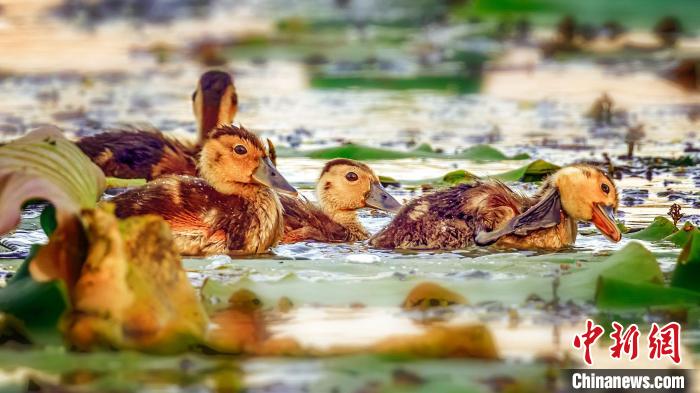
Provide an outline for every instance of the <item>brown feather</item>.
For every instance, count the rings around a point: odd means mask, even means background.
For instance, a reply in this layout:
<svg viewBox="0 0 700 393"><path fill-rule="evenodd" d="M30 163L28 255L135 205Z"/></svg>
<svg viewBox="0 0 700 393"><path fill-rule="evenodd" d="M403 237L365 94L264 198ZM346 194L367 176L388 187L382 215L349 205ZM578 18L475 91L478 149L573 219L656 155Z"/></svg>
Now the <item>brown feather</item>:
<svg viewBox="0 0 700 393"><path fill-rule="evenodd" d="M280 198L284 211L284 217L285 235L282 241L284 243L291 243L306 240L311 240L329 242L344 242L356 240L349 230L333 220L320 209L307 200L281 195Z"/></svg>
<svg viewBox="0 0 700 393"><path fill-rule="evenodd" d="M77 142L78 147L100 167L107 176L122 178L142 178L151 180L161 176L173 174L196 175L196 161L200 146L186 144L157 132L137 130L122 130L110 131L83 138Z"/></svg>
<svg viewBox="0 0 700 393"><path fill-rule="evenodd" d="M120 218L137 215L154 214L161 216L170 224L176 244L181 253L189 255L232 253L255 253L259 250L265 250L277 243L281 235L281 223L270 237L259 237L257 233L263 230L267 212L260 210L260 206L253 200L237 195L226 195L217 191L203 179L186 176L167 176L149 183L142 187L129 190L109 201L116 205L115 213ZM258 187L264 192L268 188Z"/></svg>
<svg viewBox="0 0 700 393"><path fill-rule="evenodd" d="M492 230L501 226L508 220L526 209L533 204L533 200L514 192L503 183L494 181L484 181L471 184L463 184L429 194L413 200L401 210L389 225L370 239L370 245L381 248L436 249L457 249L473 245L476 233L481 230Z"/></svg>

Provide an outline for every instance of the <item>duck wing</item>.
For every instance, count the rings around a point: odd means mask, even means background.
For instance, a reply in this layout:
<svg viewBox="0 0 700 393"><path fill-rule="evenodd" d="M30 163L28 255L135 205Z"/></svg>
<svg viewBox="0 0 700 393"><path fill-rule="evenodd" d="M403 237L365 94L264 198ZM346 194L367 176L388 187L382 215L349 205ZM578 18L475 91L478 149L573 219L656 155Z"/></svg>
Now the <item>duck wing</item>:
<svg viewBox="0 0 700 393"><path fill-rule="evenodd" d="M307 240L311 240L331 242L343 242L352 240L350 232L345 227L334 221L319 208L309 201L305 199L295 198L284 195L280 195L280 201L283 207L284 215L285 234L283 242L290 243Z"/></svg>
<svg viewBox="0 0 700 393"><path fill-rule="evenodd" d="M500 229L489 232L484 231L480 231L475 238L475 244L482 246L489 245L494 243L503 236L511 234L521 235L525 235L535 230L549 228L558 225L561 221L561 211L562 211L560 194L556 188L552 188L534 205L522 213L514 217L504 226Z"/></svg>

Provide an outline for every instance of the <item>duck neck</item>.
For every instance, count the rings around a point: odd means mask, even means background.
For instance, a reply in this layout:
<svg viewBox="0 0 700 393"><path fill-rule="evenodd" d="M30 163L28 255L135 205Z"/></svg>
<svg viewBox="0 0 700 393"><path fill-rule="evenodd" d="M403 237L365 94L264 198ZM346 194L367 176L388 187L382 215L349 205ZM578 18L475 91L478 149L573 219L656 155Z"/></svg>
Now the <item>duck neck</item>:
<svg viewBox="0 0 700 393"><path fill-rule="evenodd" d="M335 222L341 225L349 231L353 239L360 240L368 238L369 234L359 221L355 210L335 210L322 206L323 211Z"/></svg>

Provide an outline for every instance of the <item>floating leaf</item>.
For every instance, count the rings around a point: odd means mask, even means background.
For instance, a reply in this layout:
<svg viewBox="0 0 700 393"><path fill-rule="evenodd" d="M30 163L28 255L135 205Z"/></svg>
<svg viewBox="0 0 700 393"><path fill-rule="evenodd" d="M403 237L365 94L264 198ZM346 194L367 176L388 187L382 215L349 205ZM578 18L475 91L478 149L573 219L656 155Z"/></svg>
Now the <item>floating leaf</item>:
<svg viewBox="0 0 700 393"><path fill-rule="evenodd" d="M425 282L417 285L411 290L402 304L402 308L412 310L416 309L423 310L434 307L444 307L454 305L468 304L467 300L461 295L435 283L429 282Z"/></svg>
<svg viewBox="0 0 700 393"><path fill-rule="evenodd" d="M427 143L422 143L413 150L415 152L431 153L435 153L435 150Z"/></svg>
<svg viewBox="0 0 700 393"><path fill-rule="evenodd" d="M560 167L556 165L540 159L538 159L520 168L492 176L493 177L505 181L512 181L535 182L540 181L560 169Z"/></svg>
<svg viewBox="0 0 700 393"><path fill-rule="evenodd" d="M345 89L349 88L372 89L401 90L439 90L452 91L458 93L473 93L478 92L480 85L480 78L466 76L461 73L454 75L418 75L407 77L400 77L359 73L351 75L344 75L340 76L317 73L312 76L311 81L311 87L319 89Z"/></svg>
<svg viewBox="0 0 700 393"><path fill-rule="evenodd" d="M464 170L457 170L450 172L443 176L440 182L441 183L452 185L464 183L470 183L475 181L479 179L476 175Z"/></svg>
<svg viewBox="0 0 700 393"><path fill-rule="evenodd" d="M336 158L344 158L358 160L386 160L435 156L435 154L417 151L401 151L377 148L360 145L352 143L348 143L340 146L315 150L306 153L306 156L316 159L324 159L328 160Z"/></svg>
<svg viewBox="0 0 700 393"><path fill-rule="evenodd" d="M695 234L699 234L700 230L691 223L687 221L682 228L676 232L664 238L664 240L669 241L673 243L679 247L683 247L690 238Z"/></svg>
<svg viewBox="0 0 700 393"><path fill-rule="evenodd" d="M210 328L206 335L206 345L213 350L225 353L239 353L243 352L252 353L257 351L258 347L267 336L263 315L261 311L262 303L258 296L250 290L242 289L232 294L229 300L229 307L212 314Z"/></svg>
<svg viewBox="0 0 700 393"><path fill-rule="evenodd" d="M673 222L662 216L657 216L654 220L647 228L627 235L629 238L638 240L651 241L657 241L665 238L677 231L677 229L673 223Z"/></svg>
<svg viewBox="0 0 700 393"><path fill-rule="evenodd" d="M206 315L181 265L180 257L175 250L168 224L158 216L140 216L118 221L111 212L100 208L84 212L83 217L90 246L80 276L71 293L72 309L64 324L66 337L71 344L83 350L105 347L159 352L177 352L188 348L202 341L207 323Z"/></svg>
<svg viewBox="0 0 700 393"><path fill-rule="evenodd" d="M59 223L64 215L78 214L80 209L94 207L105 187L104 177L100 169L73 143L67 140L57 128L48 126L34 130L25 136L0 147L0 234L4 234L16 227L19 222L21 206L28 200L45 200L50 202L60 214L57 218Z"/></svg>
<svg viewBox="0 0 700 393"><path fill-rule="evenodd" d="M463 357L483 359L497 359L498 355L495 342L488 328L484 325L477 324L462 326L431 326L421 335L400 335L383 340L372 346L372 352L385 355L407 357L438 358L446 358Z"/></svg>
<svg viewBox="0 0 700 393"><path fill-rule="evenodd" d="M293 157L304 156L316 159L325 159L344 158L358 160L385 160L417 158L469 159L468 160L486 161L519 159L530 158L522 155L514 157L509 157L493 147L486 145L478 145L468 148L459 154L451 155L443 154L435 151L428 144L422 144L413 150L403 151L371 147L353 143L347 143L339 146L303 152L278 149L280 154L288 157L293 156Z"/></svg>
<svg viewBox="0 0 700 393"><path fill-rule="evenodd" d="M522 160L531 158L528 154L522 153L512 157L506 155L502 152L488 145L476 145L470 147L459 153L454 155L453 157L477 161L490 161L513 160Z"/></svg>
<svg viewBox="0 0 700 393"><path fill-rule="evenodd" d="M592 264L587 269L562 276L560 287L561 298L565 300L574 298L581 299L594 299L596 288L599 277L603 277L637 283L663 283L663 275L656 259L651 252L638 242L631 242L623 248L601 262Z"/></svg>
<svg viewBox="0 0 700 393"><path fill-rule="evenodd" d="M685 306L693 304L700 304L700 293L680 288L667 287L660 283L638 282L632 282L618 278L613 278L601 277L596 289L595 302L597 307L601 309L628 309L645 308L655 306Z"/></svg>
<svg viewBox="0 0 700 393"><path fill-rule="evenodd" d="M0 289L0 311L13 316L22 323L28 334L31 341L37 344L57 344L62 341L57 328L59 321L69 304L66 288L62 281L58 280L47 282L38 282L32 278L29 272L29 265L40 247L35 245L29 255L5 288Z"/></svg>
<svg viewBox="0 0 700 393"><path fill-rule="evenodd" d="M387 187L391 186L392 187L400 187L400 182L392 177L384 176L379 175L378 177L380 182L382 186Z"/></svg>
<svg viewBox="0 0 700 393"><path fill-rule="evenodd" d="M700 232L695 231L686 243L678 259L671 281L671 286L677 288L682 288L700 293Z"/></svg>

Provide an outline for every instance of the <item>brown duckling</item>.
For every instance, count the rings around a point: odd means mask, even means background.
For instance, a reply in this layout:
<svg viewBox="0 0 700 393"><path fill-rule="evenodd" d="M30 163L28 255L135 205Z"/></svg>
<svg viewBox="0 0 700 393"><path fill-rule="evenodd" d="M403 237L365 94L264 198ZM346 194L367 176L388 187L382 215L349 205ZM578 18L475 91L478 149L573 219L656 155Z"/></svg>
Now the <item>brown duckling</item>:
<svg viewBox="0 0 700 393"><path fill-rule="evenodd" d="M501 182L490 180L456 186L418 198L407 204L389 225L370 239L370 244L378 248L401 249L457 249L475 245L483 246L493 244L501 247L521 249L560 249L574 244L577 234L577 221L590 221L609 239L616 242L622 238L613 214L618 206L618 194L614 183L609 176L595 167L584 165L573 165L561 169L549 177L535 196L529 197L518 194Z"/></svg>
<svg viewBox="0 0 700 393"><path fill-rule="evenodd" d="M116 205L115 214L120 217L148 214L160 215L170 224L176 245L182 254L188 255L265 253L281 239L284 229L282 208L276 191L296 196L296 191L278 172L270 161L264 146L257 136L241 127L229 126L219 126L212 131L202 148L199 160L199 171L201 178L186 176L165 176L138 188L131 189L110 200Z"/></svg>
<svg viewBox="0 0 700 393"><path fill-rule="evenodd" d="M105 132L80 139L77 143L81 150L99 166L107 176L123 178L144 178L148 180L170 174L197 175L197 156L202 145L207 138L210 131L220 124L231 124L237 111L238 99L231 75L222 71L208 71L201 76L196 89L192 96L193 110L198 126L198 140L194 143L181 141L157 132L139 130L131 131L122 130Z"/></svg>
<svg viewBox="0 0 700 393"><path fill-rule="evenodd" d="M356 210L369 207L396 213L402 205L382 187L379 179L367 165L357 161L346 159L333 159L325 165L318 180L316 191L319 202L318 207L306 200L284 196L280 196L284 211L285 228L284 243L312 240L326 242L348 242L368 239L369 234L358 220Z"/></svg>

